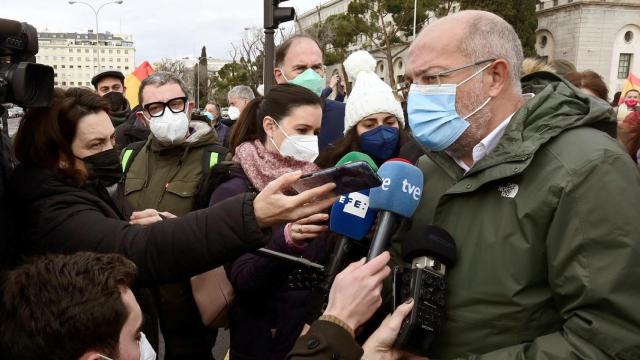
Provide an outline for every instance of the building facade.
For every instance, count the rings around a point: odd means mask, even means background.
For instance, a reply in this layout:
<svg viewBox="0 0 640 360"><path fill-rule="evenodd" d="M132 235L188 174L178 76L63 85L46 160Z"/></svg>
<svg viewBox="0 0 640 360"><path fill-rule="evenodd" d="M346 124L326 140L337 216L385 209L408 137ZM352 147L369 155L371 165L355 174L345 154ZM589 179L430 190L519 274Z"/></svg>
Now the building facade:
<svg viewBox="0 0 640 360"><path fill-rule="evenodd" d="M600 74L608 85L610 98L617 91L621 90L630 72L640 75L640 0L548 0L538 3L538 25L536 47L537 53L550 59L563 59L573 62L579 71L590 69Z"/></svg>
<svg viewBox="0 0 640 360"><path fill-rule="evenodd" d="M39 49L37 56L37 62L54 67L54 85L62 87L79 86L92 86L90 82L93 76L103 70L110 69L119 70L126 76L135 69L135 50L132 35L128 34L111 34L110 32L100 33L98 37L91 30L86 33L65 33L43 32L38 33Z"/></svg>

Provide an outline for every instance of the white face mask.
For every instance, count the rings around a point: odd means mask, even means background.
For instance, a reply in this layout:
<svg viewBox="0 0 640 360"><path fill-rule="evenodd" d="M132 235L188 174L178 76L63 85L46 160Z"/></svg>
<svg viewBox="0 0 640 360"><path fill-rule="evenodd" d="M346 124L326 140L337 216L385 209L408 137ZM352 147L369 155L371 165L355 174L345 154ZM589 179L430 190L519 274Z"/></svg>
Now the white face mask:
<svg viewBox="0 0 640 360"><path fill-rule="evenodd" d="M161 117L155 117L150 119L150 131L160 142L173 144L176 143L180 143L184 141L188 132L189 126L189 120L187 116L187 107L184 112L174 113L167 107Z"/></svg>
<svg viewBox="0 0 640 360"><path fill-rule="evenodd" d="M144 333L140 332L141 337L139 341L140 360L156 360L157 356L156 353L144 334ZM99 353L98 356L105 360L114 360Z"/></svg>
<svg viewBox="0 0 640 360"><path fill-rule="evenodd" d="M271 136L270 139L272 143L280 153L282 156L290 156L300 161L313 162L317 157L319 153L318 142L318 137L314 135L299 135L289 136L280 126L276 121L273 121L286 137L281 144L279 148Z"/></svg>
<svg viewBox="0 0 640 360"><path fill-rule="evenodd" d="M234 121L237 120L240 116L241 112L237 107L233 106L232 106L228 108L228 117L231 118L229 119Z"/></svg>

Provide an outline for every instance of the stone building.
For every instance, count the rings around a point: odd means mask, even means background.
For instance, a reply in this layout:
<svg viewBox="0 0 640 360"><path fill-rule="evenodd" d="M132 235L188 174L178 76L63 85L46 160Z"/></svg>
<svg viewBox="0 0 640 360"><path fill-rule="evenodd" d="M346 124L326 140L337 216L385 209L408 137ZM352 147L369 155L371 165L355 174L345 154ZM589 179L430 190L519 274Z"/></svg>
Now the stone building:
<svg viewBox="0 0 640 360"><path fill-rule="evenodd" d="M91 78L101 70L112 69L120 70L126 76L135 69L135 49L131 34L114 35L109 32L100 33L98 38L91 29L86 33L64 33L38 32L39 51L37 55L37 62L54 67L54 85L63 87L74 86L86 86L91 87Z"/></svg>
<svg viewBox="0 0 640 360"><path fill-rule="evenodd" d="M590 69L602 75L610 91L609 95L612 99L614 93L621 90L629 72L640 75L640 0L548 0L539 2L537 10L538 24L536 47L538 54L551 60L556 59L564 59L573 62L579 71Z"/></svg>

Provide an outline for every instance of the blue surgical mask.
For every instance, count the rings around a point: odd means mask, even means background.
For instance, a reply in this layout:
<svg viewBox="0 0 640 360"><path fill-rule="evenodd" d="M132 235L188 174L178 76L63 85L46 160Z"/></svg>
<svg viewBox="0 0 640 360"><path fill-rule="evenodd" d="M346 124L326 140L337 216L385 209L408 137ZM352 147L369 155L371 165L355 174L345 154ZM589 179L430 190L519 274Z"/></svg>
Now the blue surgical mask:
<svg viewBox="0 0 640 360"><path fill-rule="evenodd" d="M213 121L214 119L213 114L210 112L206 111L205 110L202 114L206 116L209 120L209 121Z"/></svg>
<svg viewBox="0 0 640 360"><path fill-rule="evenodd" d="M281 73L284 78L288 83L298 85L308 89L313 92L317 95L320 96L324 87L325 83L323 78L317 72L310 68L308 68L303 72L292 79L288 80L284 74L284 70L281 69Z"/></svg>
<svg viewBox="0 0 640 360"><path fill-rule="evenodd" d="M414 137L429 150L440 151L448 148L459 138L470 125L466 120L486 106L492 98L490 97L474 111L463 117L456 111L456 89L492 65L492 63L484 67L460 83L456 84L422 85L411 84L407 106L409 122Z"/></svg>
<svg viewBox="0 0 640 360"><path fill-rule="evenodd" d="M383 161L387 160L396 154L399 142L400 134L399 128L387 126L379 126L371 130L366 131L359 136L359 144L363 152L373 157L377 160Z"/></svg>

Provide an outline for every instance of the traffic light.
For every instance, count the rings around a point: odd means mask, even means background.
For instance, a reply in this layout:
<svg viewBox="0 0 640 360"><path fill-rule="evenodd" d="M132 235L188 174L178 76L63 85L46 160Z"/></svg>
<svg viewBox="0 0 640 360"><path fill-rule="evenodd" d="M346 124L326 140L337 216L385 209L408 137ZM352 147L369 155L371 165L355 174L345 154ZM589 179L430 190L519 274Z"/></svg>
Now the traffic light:
<svg viewBox="0 0 640 360"><path fill-rule="evenodd" d="M286 2L286 0L264 0L264 29L277 29L280 23L290 21L295 18L295 9L292 7L279 7L280 2Z"/></svg>

